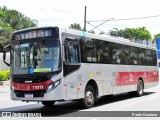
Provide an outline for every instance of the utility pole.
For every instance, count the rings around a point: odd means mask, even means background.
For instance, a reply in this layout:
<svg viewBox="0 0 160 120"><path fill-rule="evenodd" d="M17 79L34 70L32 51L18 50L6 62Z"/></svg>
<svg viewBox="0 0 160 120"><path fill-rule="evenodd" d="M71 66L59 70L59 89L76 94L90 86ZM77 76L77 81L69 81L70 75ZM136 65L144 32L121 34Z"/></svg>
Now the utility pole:
<svg viewBox="0 0 160 120"><path fill-rule="evenodd" d="M85 5L84 16L84 30L86 33L86 17L87 7Z"/></svg>

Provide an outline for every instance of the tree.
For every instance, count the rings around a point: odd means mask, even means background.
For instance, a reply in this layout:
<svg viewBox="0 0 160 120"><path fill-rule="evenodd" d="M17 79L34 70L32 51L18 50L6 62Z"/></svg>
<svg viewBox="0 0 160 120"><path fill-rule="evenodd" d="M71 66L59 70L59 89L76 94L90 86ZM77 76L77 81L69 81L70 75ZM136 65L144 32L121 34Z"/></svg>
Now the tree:
<svg viewBox="0 0 160 120"><path fill-rule="evenodd" d="M154 41L156 41L157 38L160 38L160 33L156 34L155 33L153 40Z"/></svg>
<svg viewBox="0 0 160 120"><path fill-rule="evenodd" d="M151 40L151 36L150 32L145 28L147 27L141 27L137 28L127 28L118 30L117 28L114 28L114 30L110 30L109 33L110 35L115 36L123 37L127 39L143 40Z"/></svg>
<svg viewBox="0 0 160 120"><path fill-rule="evenodd" d="M4 29L0 29L0 52L2 52L2 47L10 43L11 36L14 30L13 29L9 29L3 28Z"/></svg>
<svg viewBox="0 0 160 120"><path fill-rule="evenodd" d="M82 28L79 23L74 23L70 25L69 28L72 29L83 31L85 30L83 29ZM92 31L86 31L89 33L95 34L95 31L91 30Z"/></svg>
<svg viewBox="0 0 160 120"><path fill-rule="evenodd" d="M81 30L83 29L81 28L80 24L74 23L75 24L71 24L69 27L70 29Z"/></svg>
<svg viewBox="0 0 160 120"><path fill-rule="evenodd" d="M0 48L1 48L6 45L10 43L11 36L14 31L16 30L23 29L31 27L33 27L37 26L37 23L33 22L36 20L31 20L30 18L25 16L21 13L15 10L6 9L8 8L6 7L0 7ZM2 51L1 49L0 51Z"/></svg>
<svg viewBox="0 0 160 120"><path fill-rule="evenodd" d="M38 25L32 20L28 17L27 17L21 13L15 10L6 9L8 8L4 6L5 7L0 7L0 25L4 25L12 28L13 29L20 30L18 29L23 29L31 27L34 27Z"/></svg>

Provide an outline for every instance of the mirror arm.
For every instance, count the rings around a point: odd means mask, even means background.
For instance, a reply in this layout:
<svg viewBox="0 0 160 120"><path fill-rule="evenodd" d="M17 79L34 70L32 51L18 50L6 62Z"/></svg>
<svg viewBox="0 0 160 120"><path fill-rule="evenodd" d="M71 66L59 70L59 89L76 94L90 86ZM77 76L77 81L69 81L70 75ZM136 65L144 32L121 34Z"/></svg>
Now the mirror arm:
<svg viewBox="0 0 160 120"><path fill-rule="evenodd" d="M10 63L8 63L4 60L6 60L6 49L8 48L12 49L11 46L12 45L8 45L4 47L3 50L3 62L8 66L10 66L12 62L12 61L11 59ZM12 57L11 55L10 57Z"/></svg>
<svg viewBox="0 0 160 120"><path fill-rule="evenodd" d="M6 59L6 51L3 51L3 62L8 66L10 66L10 64L5 61Z"/></svg>

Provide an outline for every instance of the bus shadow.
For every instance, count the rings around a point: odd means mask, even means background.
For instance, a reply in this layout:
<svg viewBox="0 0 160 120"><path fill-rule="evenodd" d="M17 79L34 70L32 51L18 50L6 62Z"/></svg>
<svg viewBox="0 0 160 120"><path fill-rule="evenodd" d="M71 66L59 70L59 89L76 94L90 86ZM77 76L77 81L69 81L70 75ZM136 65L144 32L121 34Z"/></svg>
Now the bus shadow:
<svg viewBox="0 0 160 120"><path fill-rule="evenodd" d="M27 105L18 106L14 107L11 107L0 109L0 113L3 112L7 112L22 113L41 113L43 117L44 115L44 117L47 116L45 117L54 116L66 116L64 115L72 113L77 112L82 109L80 105L79 106L79 102L73 101L69 101L65 102L61 102L55 103L56 104L52 107L46 107L41 104L42 103Z"/></svg>
<svg viewBox="0 0 160 120"><path fill-rule="evenodd" d="M117 102L130 99L137 98L139 97L136 97L132 95L131 95L128 93L121 93L123 94L119 94L111 96L110 95L108 96L104 96L99 99L95 106L96 107L103 105ZM144 92L144 95L141 97L146 96L156 93L154 92Z"/></svg>
<svg viewBox="0 0 160 120"><path fill-rule="evenodd" d="M5 112L7 111L11 112L24 113L41 113L43 117L58 116L68 116L69 114L73 115L80 111L81 109L82 111L84 110L80 104L76 101L69 101L65 102L58 102L52 107L46 107L41 104L42 103L36 104L27 105L12 107L0 109L1 112ZM136 97L131 96L127 93L123 93L125 94L120 94L112 96L106 96L99 98L98 102L96 103L94 107L98 107L104 105L111 104L109 103L114 103L125 100L134 98ZM154 92L146 92L145 91L144 96L146 96L156 93Z"/></svg>

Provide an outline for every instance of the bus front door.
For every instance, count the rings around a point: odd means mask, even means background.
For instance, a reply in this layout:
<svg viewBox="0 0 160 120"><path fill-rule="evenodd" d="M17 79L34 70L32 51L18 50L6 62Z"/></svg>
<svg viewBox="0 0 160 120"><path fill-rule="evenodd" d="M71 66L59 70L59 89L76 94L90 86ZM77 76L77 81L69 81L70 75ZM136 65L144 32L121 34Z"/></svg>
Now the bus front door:
<svg viewBox="0 0 160 120"><path fill-rule="evenodd" d="M81 81L81 77L80 60L80 49L79 44L77 44L72 42L72 43L69 42L65 44L64 47L65 58L64 63L64 77L66 84L66 98L67 100L76 99L78 98L78 81Z"/></svg>

